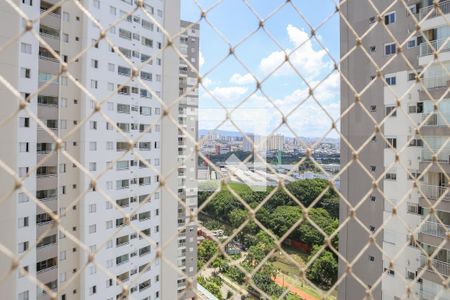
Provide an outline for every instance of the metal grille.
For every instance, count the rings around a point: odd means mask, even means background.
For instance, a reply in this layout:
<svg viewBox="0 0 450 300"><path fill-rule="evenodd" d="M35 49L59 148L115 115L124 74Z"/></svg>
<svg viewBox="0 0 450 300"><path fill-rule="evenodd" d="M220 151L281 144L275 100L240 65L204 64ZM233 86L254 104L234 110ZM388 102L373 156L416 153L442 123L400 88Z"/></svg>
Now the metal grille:
<svg viewBox="0 0 450 300"><path fill-rule="evenodd" d="M244 0L241 7L254 17L254 30L242 33L242 39L233 44L214 24L212 13L220 13L222 0L205 7L200 1L193 1L199 12L198 21L174 35L170 33L141 0L135 0L129 10L108 27L102 26L82 1L56 1L36 19L30 19L21 8L20 1L5 0L3 6L7 6L23 20L23 28L15 37L3 41L0 48L0 56L27 35L32 35L48 53L48 57L59 64L59 73L49 79L37 89L24 97L17 85L7 80L7 74L0 72L0 82L14 97L4 101L15 101L18 109L0 121L1 128L18 121L18 115L24 113L52 138L55 147L24 174L20 175L6 160L0 160L5 182L11 182L9 189L1 191L1 203L5 205L17 193L22 193L47 215L59 234L71 240L86 257L86 263L80 264L76 271L54 290L22 266L22 261L49 233L44 231L19 254L5 245L0 245L2 256L9 258L10 271L3 270L0 282L18 272L53 299L60 298L71 284L93 265L105 281L111 279L122 287L121 299L136 299L130 289L139 282L140 276L124 281L96 259L96 255L107 246L107 240L117 238L124 227L117 228L93 250L64 225L64 218L73 213L70 209L55 212L24 185L55 153L77 167L83 179L90 183L88 189L79 192L67 207L82 205L84 196L93 190L122 215L123 226L130 228L156 250L156 257L147 267L159 259L170 265L176 274L183 275L184 271L165 256L165 246L178 238L178 232L159 245L132 222L139 211L158 191L169 194L188 212L186 224L194 224L215 245L193 277L187 280L187 289L201 299L208 293L196 285L197 280L207 290L212 277L208 272L218 272L226 266L233 268L239 278L221 277L230 292L236 296L249 292L256 298L296 299L294 295L302 298L333 299L343 284L351 277L364 292L361 297L374 298L384 279L395 274L405 286L400 299L439 299L448 293L449 260L442 259L442 251L448 248L449 227L441 212L448 198L448 135L443 135L445 142L435 145L422 132L426 128L439 126L443 130L450 128L447 114L440 108L448 91L448 69L445 64L448 38L434 39L422 27L427 21L444 18L444 25L448 25L449 3L437 1L409 14L408 18L415 26L404 40L395 35L400 28L390 25L386 15L396 8L410 13L413 1L396 0L380 5L381 1L360 0L373 17L368 20L365 31L355 29L354 19L347 16L347 5L356 5L354 1L317 1L336 9L320 22L309 22L311 17L303 11L300 1L284 0L269 14L260 15L257 9L258 3ZM164 99L139 75L142 67L136 66L109 38L111 30L138 12L164 34L165 42L144 64L172 49L197 78L195 89L200 89L222 108L224 119L217 121L217 129L229 122L250 144L255 142L233 117L245 103L257 95L269 104L273 112L281 117L268 135L253 147L258 148L284 127L306 152L294 165L299 168L308 163L322 174L328 174L326 182L308 203L298 197L297 191L292 190L282 176L277 176L278 184L264 193L239 191L230 181L231 173L226 173L200 150L207 137L198 139L181 124L173 110L191 91L185 91L176 99ZM73 140L80 131L95 116L99 116L123 137L125 150L111 163L116 163L132 150L134 158L159 177L159 184L134 210L124 210L111 196L108 190L96 183L111 170L106 168L94 174L66 149L66 143ZM166 183L166 179L175 174L182 163L164 173L146 160L145 155L135 148L145 134L164 121L170 120L192 145L187 158L200 158L222 177L221 184L210 192L200 192L204 196L196 211L191 212L175 186ZM63 77L95 103L90 112L64 135L59 135L30 108L40 93ZM100 33L98 38L81 50L79 54L66 61L37 31L36 24L66 5L73 5ZM104 108L108 102L133 80L144 87L161 106L161 118L134 137L120 127ZM70 72L71 67L99 44L110 46L132 71L113 91L100 97L85 86ZM187 31L200 22L218 35L227 46L226 55L201 73L183 54L177 41ZM215 70L228 63L232 59L244 69L255 83L253 91L245 96L236 107L230 107L207 86L206 81ZM208 208L226 189L234 205L244 212L238 224L225 239L219 239L199 218L208 214ZM262 34L278 48L281 58L276 66L262 76L255 74L248 65L249 58L239 54L238 50L257 34ZM306 88L306 94L296 98L293 106L287 111L264 90L271 80L286 65ZM287 9L307 25L308 37L293 49L286 49L266 24ZM297 52L310 42L320 49L332 68L329 73L318 80L311 80L293 61ZM310 101L324 116L328 129L322 136L312 143L304 139L292 120L299 110L307 114ZM342 149L346 149L348 160L343 159L339 173L330 175L314 155L316 149L331 133L340 138ZM303 265L291 256L285 244L301 226L308 226L320 241ZM331 54L319 31L334 18L338 18L352 46L337 58ZM269 206L274 214L278 208L272 204L282 192L290 205L299 209L286 229L275 228L279 223L265 223L261 218L262 209ZM351 199L335 185L355 165L361 169L371 184L359 199ZM318 92L333 76L340 76L341 88L347 90L347 103L337 115L324 104ZM248 253L241 261L226 250L243 231L249 231L263 234L267 247ZM338 245L339 232L347 229L350 222L356 222L368 237L356 255L347 256ZM369 246L377 248L384 265L378 269L377 279L369 284L360 272L353 272L352 268L366 257ZM379 86L378 94L388 93L395 99L393 108L381 118L374 117L372 104L364 101L367 90ZM359 215L360 209L369 203L374 192L379 194L384 207L383 225L370 229L365 216ZM341 211L339 225L319 224L315 209L324 206L324 199L331 195L338 199ZM356 146L341 126L355 111L373 127L373 131L364 133ZM378 30L382 30L395 45L381 63L365 40ZM412 183L407 192L394 200L385 195L386 180L394 179L396 169L406 173ZM368 79L362 88L356 86L354 79L342 66L359 57L370 63L373 74L364 74ZM417 120L407 109L408 95L419 88L434 109ZM374 141L375 136L378 143L386 144L385 155L391 158L375 172L364 159L366 150ZM394 142L385 129L389 127L389 117L403 115L411 130L405 143ZM384 227L394 219L402 225L410 235L395 238L394 243L401 246L395 255L386 252L383 246L389 236ZM393 62L400 60L413 77L404 88L396 88L386 74ZM420 267L404 277L399 275L406 271L397 268L397 262L412 245L419 252ZM264 282L260 274L271 274L270 279L278 280L284 276L274 268L275 257L280 257L297 272L294 282ZM419 174L412 172L404 153L419 139L423 152L417 160L426 165ZM420 57L432 57L418 68L405 53L410 39L421 34ZM428 273L434 274L439 289L436 294L416 293ZM279 174L275 166L255 151L242 161L243 164L258 158L269 174ZM443 186L424 185L427 172L440 172ZM431 65L440 65L445 71L441 78L423 78ZM440 238L438 244L430 248L423 241L424 235ZM406 212L411 213L422 215L418 224L412 223ZM331 276L327 283L311 275L313 269L320 276ZM249 203L250 195L263 195L256 203ZM427 210L410 198L423 198ZM326 264L337 264L339 259L342 268L340 272ZM433 90L437 87L445 90L437 99ZM351 176L346 184L353 189ZM178 295L181 300L187 296L183 293ZM324 274L330 267L332 274ZM248 257L257 253L262 256Z"/></svg>

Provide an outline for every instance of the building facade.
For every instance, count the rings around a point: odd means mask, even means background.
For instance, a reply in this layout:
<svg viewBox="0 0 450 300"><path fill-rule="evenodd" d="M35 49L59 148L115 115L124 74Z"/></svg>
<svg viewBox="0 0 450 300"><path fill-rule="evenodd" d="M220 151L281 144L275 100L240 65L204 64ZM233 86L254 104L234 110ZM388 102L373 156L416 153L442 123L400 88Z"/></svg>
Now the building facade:
<svg viewBox="0 0 450 300"><path fill-rule="evenodd" d="M350 26L341 21L341 56L345 55L356 46L355 50L342 63L341 70L358 93L370 85L362 94L356 94L343 80L341 85L342 112L356 102L355 108L343 120L341 130L355 150L368 141L357 157L345 143L341 143L341 166L358 158L364 167L355 163L341 176L341 191L353 206L360 205L354 212L359 221L352 217L351 209L346 204L341 205L340 217L342 222L351 219L340 233L340 251L347 261L340 260L340 275L348 274L338 290L341 299L361 299L370 294L376 299L404 299L408 297L422 299L448 299L450 295L442 286L440 276L447 278L450 274L448 245L444 245L431 262L440 275L426 267L426 257L421 249L431 255L438 246L442 244L447 228L438 223L437 218L428 216L431 206L441 201L436 207L438 217L445 224L449 224L448 196L449 152L447 142L450 133L448 123L448 62L450 58L446 41L449 35L445 18L438 15L431 1L408 1L409 8L400 2L388 8L392 4L385 1L372 1L383 15L379 18L367 1L346 1L341 10ZM447 18L450 11L450 3L441 0L440 7ZM442 48L437 60L433 59L433 49L430 44L436 49ZM353 30L360 36L369 31L359 44ZM375 65L369 60L368 55L383 69L378 73ZM371 234L376 234L376 245L370 242ZM415 18L422 23L418 33ZM412 283L413 289L408 296L407 287ZM371 118L382 125L377 128ZM353 265L349 275L348 261ZM378 134L378 128L383 134L385 138ZM433 154L440 151L433 161Z"/></svg>
<svg viewBox="0 0 450 300"><path fill-rule="evenodd" d="M178 193L182 202L178 208L178 223L180 226L180 232L179 239L180 247L178 250L178 265L185 274L179 277L178 282L178 290L180 296L192 298L195 297L194 287L196 286L195 281L188 285L185 278L193 278L197 272L197 227L195 219L191 218L191 213L196 212L198 199L197 170L198 161L195 149L198 138L198 83L200 30L199 25L184 21L181 21L180 25L182 32L180 39L180 50L183 55L185 60L180 58L179 77L179 92L182 97L179 102L178 107L179 114L178 120L181 127L178 131ZM193 69L186 63L186 59L193 68Z"/></svg>
<svg viewBox="0 0 450 300"><path fill-rule="evenodd" d="M173 299L187 287L178 280L179 273L167 261L187 268L184 280L196 272L196 229L180 230L180 214L176 199L171 199L170 189L184 195L189 207L196 208L195 175L185 185L164 176L176 165L170 165L179 152L174 145L180 142L175 126L162 118L162 103L178 98L179 74L179 58L175 52L164 50L166 40L159 26L174 34L180 31L179 1L90 0L68 1L57 7L57 0L14 0L16 6L35 22L30 24L41 40L28 31L0 55L1 74L21 95L15 95L2 84L0 91L3 99L9 99L0 113L2 121L19 111L7 125L0 128L0 133L5 143L0 151L0 159L24 181L22 185L2 169L0 188L2 193L16 187L1 206L0 223L6 231L0 238L0 243L9 249L11 256L2 255L0 259L1 273L12 272L0 285L1 299L50 299L50 295L21 273L28 273L47 286L49 290L58 291L57 299L125 299L129 294L138 299ZM27 24L7 2L0 3L0 13L9 26L2 26L0 43L4 44L27 28ZM189 112L188 125L196 129L196 105L181 104L172 111L176 117L184 118L184 108ZM195 174L196 158L193 162L181 165ZM18 268L11 271L12 257L20 257ZM32 116L18 106L18 101L31 112ZM181 236L173 243L169 242L175 234ZM190 46L198 53L198 42ZM185 175L180 167L179 180ZM160 176L164 178L164 187L160 183ZM84 6L90 17L79 7ZM192 36L199 37L198 29ZM163 253L165 261L157 253Z"/></svg>

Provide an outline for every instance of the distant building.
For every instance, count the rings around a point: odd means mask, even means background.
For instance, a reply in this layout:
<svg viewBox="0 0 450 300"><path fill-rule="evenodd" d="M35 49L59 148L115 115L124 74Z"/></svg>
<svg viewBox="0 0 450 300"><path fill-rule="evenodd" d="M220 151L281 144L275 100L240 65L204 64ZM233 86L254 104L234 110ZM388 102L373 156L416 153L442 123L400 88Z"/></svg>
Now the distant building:
<svg viewBox="0 0 450 300"><path fill-rule="evenodd" d="M272 135L267 138L267 150L272 151L282 151L284 147L284 141L285 137L283 135L275 134L277 135Z"/></svg>
<svg viewBox="0 0 450 300"><path fill-rule="evenodd" d="M257 150L259 152L265 152L267 147L266 148L266 144L262 145L260 145L262 141L263 140L261 136L252 134L247 134L247 138L243 138L243 151L247 152L251 152L254 151L253 146L257 147L258 148L254 150Z"/></svg>

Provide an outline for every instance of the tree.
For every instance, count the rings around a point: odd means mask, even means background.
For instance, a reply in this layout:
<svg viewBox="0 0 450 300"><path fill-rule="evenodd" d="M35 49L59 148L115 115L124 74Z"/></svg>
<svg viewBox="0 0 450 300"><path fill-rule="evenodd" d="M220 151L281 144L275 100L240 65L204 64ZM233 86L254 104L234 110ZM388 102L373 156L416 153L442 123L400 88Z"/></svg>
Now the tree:
<svg viewBox="0 0 450 300"><path fill-rule="evenodd" d="M329 181L322 179L306 179L304 180L299 180L288 184L287 188L301 203L307 207L329 186ZM331 187L321 198L318 203L320 208L324 200L326 199L338 197L336 193Z"/></svg>
<svg viewBox="0 0 450 300"><path fill-rule="evenodd" d="M197 251L199 268L205 264L207 262L218 252L218 248L217 244L213 241L208 239L204 239L199 245Z"/></svg>
<svg viewBox="0 0 450 300"><path fill-rule="evenodd" d="M337 280L338 266L337 260L333 253L325 249L313 262L306 274L308 279L316 283L325 289L329 289ZM319 249L319 247L315 246L309 259L311 259Z"/></svg>
<svg viewBox="0 0 450 300"><path fill-rule="evenodd" d="M270 216L270 220L268 228L272 230L276 235L281 236L285 234L302 216L301 208L297 206L278 206L275 210Z"/></svg>
<svg viewBox="0 0 450 300"><path fill-rule="evenodd" d="M233 228L238 228L248 217L248 215L247 210L243 209L235 209L231 211L228 216L230 224Z"/></svg>
<svg viewBox="0 0 450 300"><path fill-rule="evenodd" d="M223 298L222 294L221 293L221 287L222 283L219 277L205 278L201 276L200 275L197 279L199 284L201 285L219 299L222 300Z"/></svg>
<svg viewBox="0 0 450 300"><path fill-rule="evenodd" d="M257 271L253 277L254 282L257 287L269 295L274 295L272 296L279 297L283 293L284 289L273 282L273 279L276 275L276 269L270 263L266 263Z"/></svg>
<svg viewBox="0 0 450 300"><path fill-rule="evenodd" d="M337 229L338 225L338 220L331 217L329 213L325 209L321 208L311 209L309 212L309 216L311 220L329 236ZM300 241L309 245L322 245L324 242L324 236L311 224L309 220L305 220L300 226L296 234L296 235ZM333 240L333 244L337 245L337 237Z"/></svg>

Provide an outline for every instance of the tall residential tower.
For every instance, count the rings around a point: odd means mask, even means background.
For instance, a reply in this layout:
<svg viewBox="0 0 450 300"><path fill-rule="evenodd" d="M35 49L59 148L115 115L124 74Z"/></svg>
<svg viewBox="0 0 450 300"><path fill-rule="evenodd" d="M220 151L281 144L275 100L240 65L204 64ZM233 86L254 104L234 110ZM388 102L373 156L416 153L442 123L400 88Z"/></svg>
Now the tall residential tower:
<svg viewBox="0 0 450 300"><path fill-rule="evenodd" d="M348 84L342 81L342 113L351 105L356 104L353 110L343 118L342 131L355 150L366 144L358 155L342 141L342 166L353 160L352 166L341 177L342 194L355 206L362 202L354 212L342 202L340 215L342 223L350 217L350 222L344 227L339 236L341 254L352 264L351 273L346 262L340 260L340 275L347 274L338 291L341 299L363 299L368 289L372 289L372 296L376 299L404 299L408 297L407 286L413 280L417 280L410 293L420 299L433 299L441 291L439 299L448 299L450 295L447 289L443 289L441 276L447 278L450 274L450 246L443 242L450 224L450 212L448 186L450 154L449 137L449 103L448 97L450 60L448 40L450 32L447 20L450 16L450 1L439 1L440 11L436 9L431 0L421 1L417 0L399 1L393 5L391 1L372 0L380 14L375 11L368 1L351 0L342 5L342 13L348 22L341 22L341 57L352 51L342 62L341 71L355 89L356 94ZM427 262L421 248L430 256L439 245L444 245L430 263L436 271L426 268ZM430 208L439 200L435 213L446 226L440 225L435 217L428 216ZM371 233L377 233L376 244L369 240ZM433 48L441 52L435 57ZM418 28L416 20L422 22Z"/></svg>
<svg viewBox="0 0 450 300"><path fill-rule="evenodd" d="M85 0L64 2L53 0L13 0L16 9L5 1L0 2L0 16L5 23L0 29L0 44L5 45L13 38L19 37L0 53L1 75L19 95L14 93L2 83L0 93L2 99L1 120L11 119L0 127L0 135L3 141L0 150L0 161L24 180L22 184L1 167L0 189L2 201L0 205L1 243L9 252L0 254L0 294L2 299L50 299L50 295L16 269L12 258L19 258L18 265L57 294L57 299L119 299L131 295L138 300L175 299L184 289L175 266L187 268L184 280L196 272L196 228L179 234L179 207L171 192L183 194L189 207L195 208L197 203L195 182L178 185L177 178L164 177L176 166L180 138L175 124L162 116L164 104L169 104L179 97L179 57L171 47L165 48L166 40L161 25L171 36L180 32L179 0ZM171 113L177 118L186 118L185 111L189 114L188 129L196 136L196 101L175 108ZM195 158L193 163L185 163L178 174L180 178L195 171ZM191 46L198 55L198 28L192 33L197 39ZM32 23L20 17L15 9L23 11ZM173 44L179 48L182 41ZM165 185L159 183L162 175Z"/></svg>

